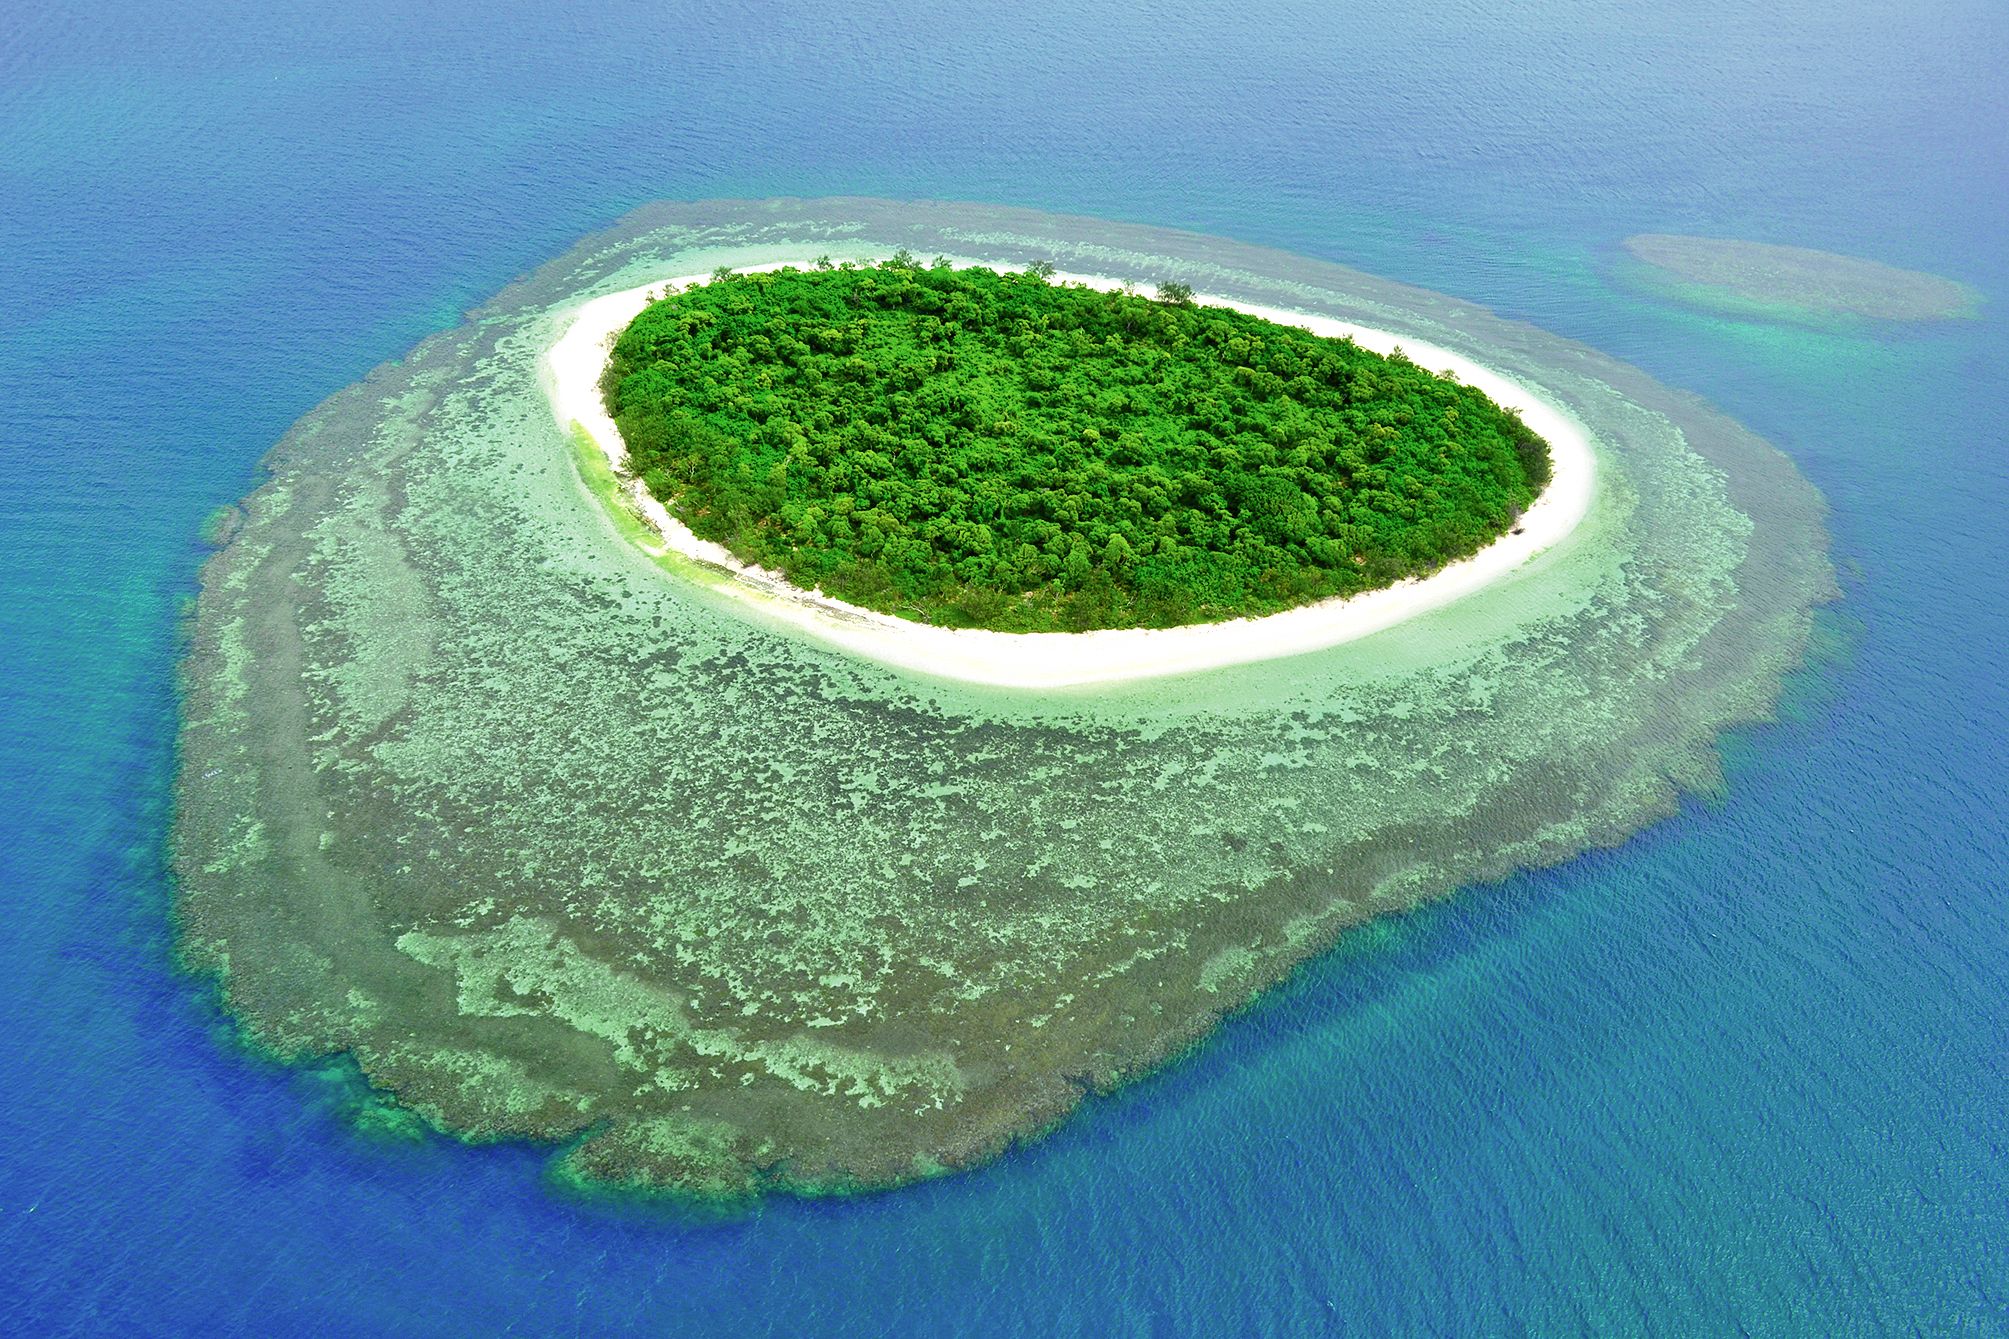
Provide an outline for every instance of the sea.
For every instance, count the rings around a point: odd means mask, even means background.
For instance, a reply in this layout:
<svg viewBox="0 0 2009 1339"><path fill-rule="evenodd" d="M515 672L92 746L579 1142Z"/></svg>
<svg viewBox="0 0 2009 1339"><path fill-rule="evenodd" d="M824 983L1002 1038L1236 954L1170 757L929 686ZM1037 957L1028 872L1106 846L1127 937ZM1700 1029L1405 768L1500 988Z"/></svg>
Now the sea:
<svg viewBox="0 0 2009 1339"><path fill-rule="evenodd" d="M1988 1335L2009 1333L2009 758L2009 9L1996 0L1302 3L632 4L17 3L0 14L0 1333L26 1335ZM298 416L588 234L649 200L828 195L989 202L1194 230L1324 258L1463 298L1598 348L1712 403L1781 447L1825 495L1841 587L1772 722L1724 738L1725 783L1627 842L1358 929L1182 1058L988 1167L894 1192L706 1214L569 1198L544 1178L548 1150L375 1133L334 1069L283 1069L247 1054L205 984L177 970L166 859L180 655L213 516L258 483L261 457ZM1973 317L1914 326L1730 312L1639 282L1619 243L1648 230L1812 246L1957 278L1981 295Z"/></svg>

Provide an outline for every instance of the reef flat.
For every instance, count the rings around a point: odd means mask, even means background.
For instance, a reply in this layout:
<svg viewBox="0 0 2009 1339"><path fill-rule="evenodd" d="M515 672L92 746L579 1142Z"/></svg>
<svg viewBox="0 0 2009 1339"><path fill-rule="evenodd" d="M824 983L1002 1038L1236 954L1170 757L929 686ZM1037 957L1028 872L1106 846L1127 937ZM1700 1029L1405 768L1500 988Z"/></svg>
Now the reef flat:
<svg viewBox="0 0 2009 1339"><path fill-rule="evenodd" d="M1971 315L1979 298L1975 291L1962 283L1936 275L1894 267L1875 261L1804 248L1756 242L1661 234L1641 234L1627 238L1622 245L1630 255L1681 284L1702 290L1692 295L1717 304L1731 303L1755 314L1853 316L1896 321L1926 321Z"/></svg>
<svg viewBox="0 0 2009 1339"><path fill-rule="evenodd" d="M1717 733L1766 715L1831 584L1818 496L1783 456L1703 404L1590 350L1446 298L1302 258L1190 234L988 207L838 200L656 205L640 210L311 413L278 445L234 535L206 567L188 661L174 850L182 947L254 1044L289 1060L345 1053L392 1099L459 1138L549 1140L562 1179L703 1194L884 1186L980 1160L1058 1120L1084 1096L1159 1064L1355 923L1617 839L1717 780ZM749 260L904 249L1190 283L1234 298L1357 321L1465 353L1563 404L1593 435L1601 486L1570 536L1475 596L1320 652L1145 683L1036 694L934 681L849 657L762 620L686 566L666 568L638 547L598 459L553 424L538 365L570 311L592 295Z"/></svg>

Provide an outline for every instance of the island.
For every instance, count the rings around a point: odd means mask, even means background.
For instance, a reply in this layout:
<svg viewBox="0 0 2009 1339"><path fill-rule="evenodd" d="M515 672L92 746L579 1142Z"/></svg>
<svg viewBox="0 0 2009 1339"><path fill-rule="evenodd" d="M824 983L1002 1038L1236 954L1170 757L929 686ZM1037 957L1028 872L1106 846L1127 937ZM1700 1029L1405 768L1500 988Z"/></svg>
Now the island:
<svg viewBox="0 0 2009 1339"><path fill-rule="evenodd" d="M1770 309L1781 314L1820 317L1854 317L1907 322L1948 319L1973 315L1980 297L1972 287L1944 277L1826 251L1750 241L1651 233L1629 236L1622 245L1632 257L1687 288L1695 298L1736 304L1742 309Z"/></svg>
<svg viewBox="0 0 2009 1339"><path fill-rule="evenodd" d="M852 604L933 624L1026 633L1171 626L1256 616L1389 585L1470 555L1510 529L1550 478L1548 445L1518 416L1476 389L1410 361L1225 307L1197 305L1189 288L1169 282L1154 297L1051 281L1050 265L1011 273L900 254L881 263L733 273L650 304L619 337L601 383L633 471L679 522L740 560Z"/></svg>
<svg viewBox="0 0 2009 1339"><path fill-rule="evenodd" d="M557 424L573 437L580 472L611 524L658 563L725 595L742 613L857 656L939 679L1040 692L1138 682L1325 650L1401 624L1529 570L1533 560L1558 548L1589 513L1598 472L1589 436L1578 418L1525 382L1443 345L1327 314L1208 294L1170 283L1148 303L1136 283L1106 275L1058 271L1038 260L1020 268L1028 277L1073 294L1139 302L1148 313L1162 306L1247 318L1351 355L1377 354L1398 370L1431 368L1433 386L1476 394L1544 443L1547 482L1510 529L1468 556L1376 589L1318 599L1278 612L1162 627L1136 626L1070 631L1012 631L920 621L914 609L887 613L810 587L697 534L637 474L626 439L608 410L609 379L622 336L667 293L690 295L724 277L810 267L762 261L597 295L573 308L543 360L543 383ZM674 498L676 480L658 480L658 488ZM1086 545L1092 565L1100 549L1093 534ZM865 258L849 269L876 268L881 262ZM973 266L1002 276L1006 266ZM1055 592L1066 599L1064 572Z"/></svg>
<svg viewBox="0 0 2009 1339"><path fill-rule="evenodd" d="M172 858L179 961L213 985L220 1015L258 1057L340 1073L360 1130L436 1130L520 1169L534 1144L563 1193L740 1199L882 1188L975 1165L1055 1128L1084 1101L1175 1061L1303 962L1372 920L1616 841L1721 782L1718 733L1767 715L1833 585L1817 494L1785 456L1695 398L1597 352L1443 294L1220 238L1019 210L940 203L784 200L656 203L579 245L300 419L203 570L184 673ZM793 267L812 282L825 252L855 260L849 282L924 283L876 263L904 249L1014 274L1051 261L1054 301L1103 303L1070 276L1190 282L1196 310L1172 289L1107 307L1141 320L1230 321L1221 307L1408 357L1514 410L1550 446L1552 478L1501 535L1419 579L1255 616L1192 624L1013 633L843 604L747 563L679 525L626 467L598 382L621 333L675 282L674 313L695 276ZM1040 664L1112 644L1111 657L1046 688ZM1069 618L1066 557L1059 567L1027 605ZM754 281L726 279L705 300L752 300ZM1127 1115L1092 1136L1120 1158Z"/></svg>

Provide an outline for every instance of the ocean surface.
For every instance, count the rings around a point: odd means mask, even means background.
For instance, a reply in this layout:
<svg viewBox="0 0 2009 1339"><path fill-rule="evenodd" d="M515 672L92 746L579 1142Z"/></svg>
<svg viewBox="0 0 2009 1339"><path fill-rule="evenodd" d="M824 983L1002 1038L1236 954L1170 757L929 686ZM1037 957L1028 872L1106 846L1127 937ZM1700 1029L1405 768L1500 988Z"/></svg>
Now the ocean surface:
<svg viewBox="0 0 2009 1339"><path fill-rule="evenodd" d="M0 1149L0 1332L30 1334L1493 1334L1995 1334L2009 1332L2009 576L2009 242L2009 13L1998 3L1567 4L918 6L529 9L358 3L291 10L195 2L179 6L17 5L0 16ZM1712 402L1782 447L1825 494L1843 588L1774 723L1726 738L1727 784L1627 843L1360 930L1181 1061L987 1169L858 1201L777 1201L720 1222L575 1202L546 1188L543 1150L393 1140L356 1129L344 1082L248 1059L202 987L174 970L164 852L180 657L207 517L254 486L262 454L301 413L632 206L656 199L830 194L988 201L1203 231L1325 258L1465 298L1594 346ZM1631 284L1617 243L1635 231L1691 232L1830 249L1959 278L1983 294L1979 319L1924 326L1765 323L1684 306Z"/></svg>

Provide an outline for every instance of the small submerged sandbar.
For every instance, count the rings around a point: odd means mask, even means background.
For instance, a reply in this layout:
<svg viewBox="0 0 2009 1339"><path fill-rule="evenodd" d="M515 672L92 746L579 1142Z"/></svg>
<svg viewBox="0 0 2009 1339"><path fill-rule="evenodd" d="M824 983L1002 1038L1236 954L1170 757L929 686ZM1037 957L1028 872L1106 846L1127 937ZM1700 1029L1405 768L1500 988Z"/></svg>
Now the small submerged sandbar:
<svg viewBox="0 0 2009 1339"><path fill-rule="evenodd" d="M1332 338L1346 337L1379 354L1398 349L1424 368L1448 372L1521 416L1550 446L1552 479L1510 532L1472 556L1393 586L1260 617L1168 628L1123 628L1074 633L1014 633L929 625L870 610L794 586L776 573L745 564L722 546L695 536L637 481L627 476L625 444L603 401L600 383L614 338L665 290L705 282L707 275L684 275L594 298L570 312L563 332L543 361L546 390L560 425L585 431L623 482L629 502L659 536L661 548L730 574L723 589L757 613L855 655L920 674L998 687L1053 688L1111 683L1182 674L1315 651L1358 639L1463 598L1508 575L1568 536L1587 513L1595 486L1595 456L1585 429L1570 415L1526 386L1448 349L1344 321L1206 295L1197 300ZM1054 280L1116 290L1125 282L1104 276L1059 273ZM744 270L782 269L789 261L738 267Z"/></svg>
<svg viewBox="0 0 2009 1339"><path fill-rule="evenodd" d="M1935 320L1971 315L1979 297L1970 287L1942 276L1895 267L1877 261L1806 248L1767 243L1666 234L1638 234L1622 243L1628 254L1678 280L1746 302L1794 309L1821 316L1854 316L1897 321Z"/></svg>

